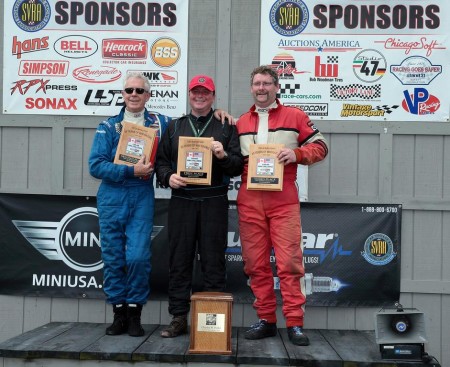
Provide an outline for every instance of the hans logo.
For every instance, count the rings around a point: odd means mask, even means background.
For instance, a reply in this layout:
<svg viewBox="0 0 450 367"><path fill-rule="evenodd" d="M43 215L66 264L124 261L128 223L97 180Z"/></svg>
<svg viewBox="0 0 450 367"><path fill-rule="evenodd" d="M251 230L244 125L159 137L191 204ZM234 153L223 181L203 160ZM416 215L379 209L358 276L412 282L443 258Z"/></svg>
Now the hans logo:
<svg viewBox="0 0 450 367"><path fill-rule="evenodd" d="M93 272L103 268L103 263L101 257L101 248L99 230L97 209L92 207L82 207L71 211L64 216L59 222L31 221L13 220L12 222L19 231L36 250L49 260L55 260L64 262L68 267L81 272ZM161 226L155 226L152 235L152 239L158 235L163 227Z"/></svg>

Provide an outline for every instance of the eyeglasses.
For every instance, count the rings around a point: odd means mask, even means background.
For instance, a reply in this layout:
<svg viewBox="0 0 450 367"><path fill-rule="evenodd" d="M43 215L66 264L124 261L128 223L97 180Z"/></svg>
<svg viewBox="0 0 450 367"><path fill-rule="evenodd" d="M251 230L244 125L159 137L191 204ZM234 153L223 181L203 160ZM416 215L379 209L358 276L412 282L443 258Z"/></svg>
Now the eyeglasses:
<svg viewBox="0 0 450 367"><path fill-rule="evenodd" d="M132 94L135 90L137 94L143 94L145 92L149 92L146 89L142 88L133 88L129 87L131 88L125 88L124 90L126 94Z"/></svg>
<svg viewBox="0 0 450 367"><path fill-rule="evenodd" d="M253 81L252 86L256 87L260 87L261 85L265 87L268 87L274 84L273 82L254 82Z"/></svg>

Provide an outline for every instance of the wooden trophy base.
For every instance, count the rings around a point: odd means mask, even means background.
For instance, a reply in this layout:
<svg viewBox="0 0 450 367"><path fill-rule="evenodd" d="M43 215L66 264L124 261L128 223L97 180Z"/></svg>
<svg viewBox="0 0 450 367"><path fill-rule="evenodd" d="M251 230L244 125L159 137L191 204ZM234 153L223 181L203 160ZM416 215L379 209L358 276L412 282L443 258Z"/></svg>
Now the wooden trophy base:
<svg viewBox="0 0 450 367"><path fill-rule="evenodd" d="M189 353L194 354L231 354L231 319L233 298L231 294L218 292L197 292L191 295L191 309L190 344Z"/></svg>

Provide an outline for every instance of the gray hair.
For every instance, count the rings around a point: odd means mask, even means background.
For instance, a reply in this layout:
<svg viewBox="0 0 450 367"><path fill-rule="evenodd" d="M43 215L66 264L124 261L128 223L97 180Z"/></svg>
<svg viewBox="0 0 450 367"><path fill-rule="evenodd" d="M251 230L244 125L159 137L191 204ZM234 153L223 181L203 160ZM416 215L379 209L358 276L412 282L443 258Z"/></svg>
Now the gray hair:
<svg viewBox="0 0 450 367"><path fill-rule="evenodd" d="M144 88L148 91L150 91L150 84L148 79L143 73L134 71L132 72L128 72L126 76L123 84L124 88L125 88L127 81L131 78L135 78L143 80L144 84Z"/></svg>
<svg viewBox="0 0 450 367"><path fill-rule="evenodd" d="M254 83L253 82L254 76L257 74L267 74L271 76L275 85L278 85L279 81L279 79L277 71L272 68L268 65L262 65L257 67L252 71L250 79L250 84Z"/></svg>

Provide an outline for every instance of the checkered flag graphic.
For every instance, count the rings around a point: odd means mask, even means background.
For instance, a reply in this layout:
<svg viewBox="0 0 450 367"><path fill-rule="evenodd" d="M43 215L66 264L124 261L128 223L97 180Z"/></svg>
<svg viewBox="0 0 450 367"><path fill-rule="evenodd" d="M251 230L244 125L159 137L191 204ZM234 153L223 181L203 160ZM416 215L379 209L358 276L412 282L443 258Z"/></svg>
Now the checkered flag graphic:
<svg viewBox="0 0 450 367"><path fill-rule="evenodd" d="M389 114L393 112L395 112L393 111L399 107L399 105L390 105L392 106L386 105L380 105L382 106L377 106L373 109L379 110L383 110L387 113Z"/></svg>
<svg viewBox="0 0 450 367"><path fill-rule="evenodd" d="M361 100L371 100L381 97L381 84L370 86L359 84L351 84L344 87L334 84L330 84L330 97L336 99L341 100L345 100L351 98L357 98Z"/></svg>
<svg viewBox="0 0 450 367"><path fill-rule="evenodd" d="M338 63L338 56L327 56L327 63L331 63L333 64Z"/></svg>
<svg viewBox="0 0 450 367"><path fill-rule="evenodd" d="M298 91L300 90L300 84L286 84L282 86L280 86L280 88L278 96L280 95L287 94L294 94Z"/></svg>

